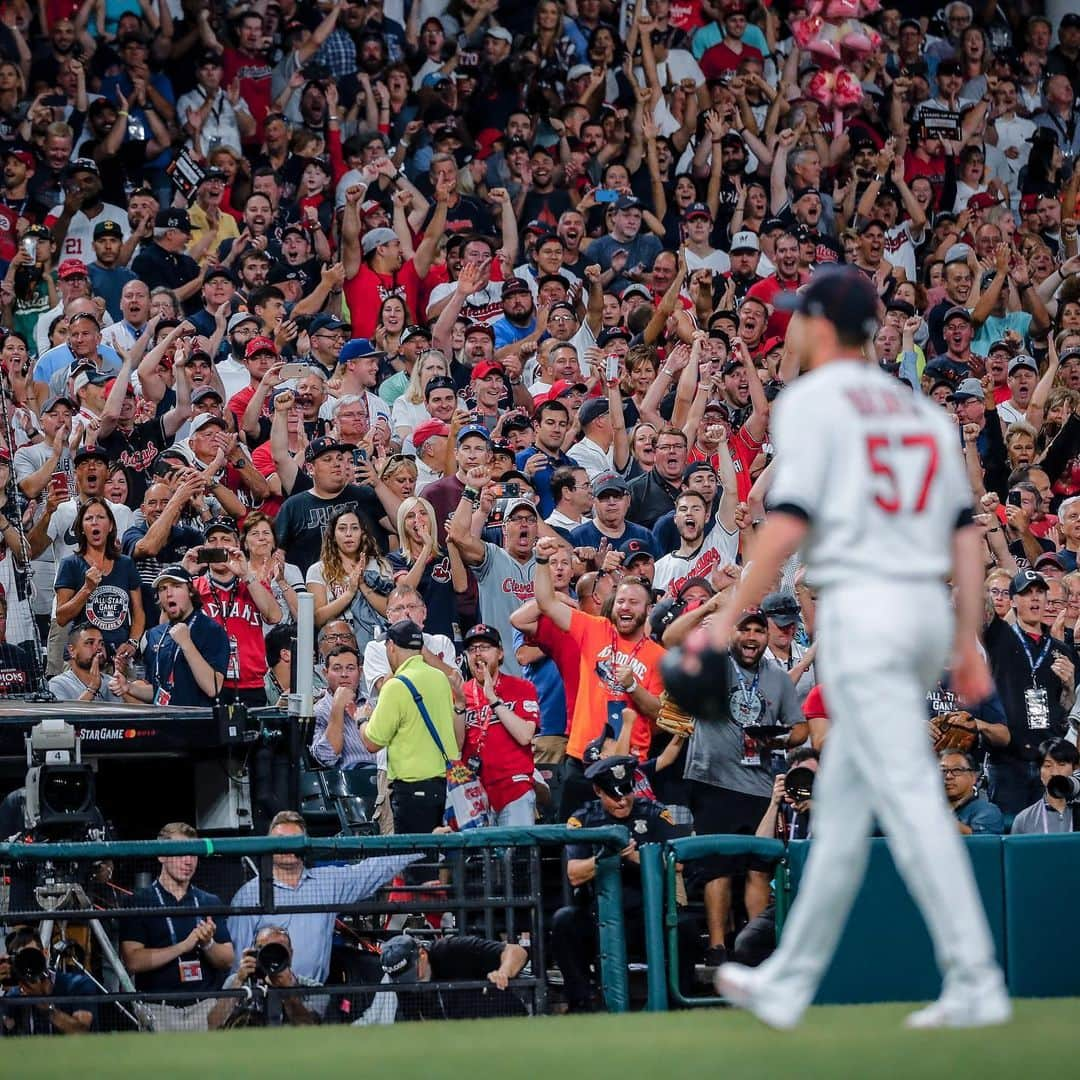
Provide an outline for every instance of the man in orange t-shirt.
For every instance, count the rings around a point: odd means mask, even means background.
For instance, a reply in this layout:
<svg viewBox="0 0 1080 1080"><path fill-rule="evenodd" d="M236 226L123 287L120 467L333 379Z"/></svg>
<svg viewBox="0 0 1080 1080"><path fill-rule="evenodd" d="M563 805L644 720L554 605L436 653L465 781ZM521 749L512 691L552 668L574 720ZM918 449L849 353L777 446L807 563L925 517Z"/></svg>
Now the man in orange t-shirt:
<svg viewBox="0 0 1080 1080"><path fill-rule="evenodd" d="M665 650L647 636L647 618L652 602L651 590L640 578L628 577L617 586L610 618L589 615L567 605L554 589L547 563L560 547L558 538L543 536L537 541L534 595L541 611L578 644L580 653L579 684L566 754L579 765L586 746L602 732L606 723L611 722L616 732L621 724L621 709L628 707L636 712L630 743L631 751L642 761L648 754L662 686L659 668Z"/></svg>

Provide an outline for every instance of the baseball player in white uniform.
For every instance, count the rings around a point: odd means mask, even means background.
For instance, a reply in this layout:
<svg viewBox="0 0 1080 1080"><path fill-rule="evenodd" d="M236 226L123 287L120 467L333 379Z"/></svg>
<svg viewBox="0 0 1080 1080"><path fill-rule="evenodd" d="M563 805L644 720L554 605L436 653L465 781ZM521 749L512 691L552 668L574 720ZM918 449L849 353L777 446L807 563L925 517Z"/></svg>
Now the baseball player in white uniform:
<svg viewBox="0 0 1080 1080"><path fill-rule="evenodd" d="M926 729L925 696L948 662L954 689L969 702L988 697L993 684L976 640L981 619L983 562L956 430L943 413L864 360L862 347L876 329L877 294L859 271L841 268L817 273L810 285L787 301L795 313L786 339L807 371L777 402L772 431L777 458L767 520L757 537L754 558L729 607L719 614L711 630L711 647L726 648L739 611L759 602L785 560L801 547L809 581L818 589L819 662L832 724L814 791L814 840L803 880L777 951L759 969L723 964L715 976L719 991L775 1028L793 1028L813 1000L864 874L874 819L884 828L895 862L927 924L944 981L939 999L908 1018L910 1027L974 1027L1006 1022L1012 1012L968 859L949 809ZM945 581L951 572L955 590L955 613Z"/></svg>

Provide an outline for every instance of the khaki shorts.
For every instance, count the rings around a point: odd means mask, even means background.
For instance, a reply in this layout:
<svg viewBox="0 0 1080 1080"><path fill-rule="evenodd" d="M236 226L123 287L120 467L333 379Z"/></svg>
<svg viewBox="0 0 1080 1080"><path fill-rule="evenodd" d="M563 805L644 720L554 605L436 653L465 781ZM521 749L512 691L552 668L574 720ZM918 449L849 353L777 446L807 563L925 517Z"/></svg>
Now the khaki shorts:
<svg viewBox="0 0 1080 1080"><path fill-rule="evenodd" d="M211 997L190 1004L180 1006L162 1003L146 1003L145 1008L153 1015L156 1031L180 1032L185 1031L207 1031L209 1014L216 1002L215 998Z"/></svg>
<svg viewBox="0 0 1080 1080"><path fill-rule="evenodd" d="M567 736L542 735L534 737L533 741L534 755L534 763L538 765L553 765L561 763L565 759L568 740Z"/></svg>

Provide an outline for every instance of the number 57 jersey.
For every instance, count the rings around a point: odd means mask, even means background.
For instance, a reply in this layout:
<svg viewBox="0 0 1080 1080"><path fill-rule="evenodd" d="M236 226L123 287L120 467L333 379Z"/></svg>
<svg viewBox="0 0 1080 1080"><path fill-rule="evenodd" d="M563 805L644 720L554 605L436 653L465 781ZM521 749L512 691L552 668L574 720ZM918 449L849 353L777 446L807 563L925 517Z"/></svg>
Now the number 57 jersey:
<svg viewBox="0 0 1080 1080"><path fill-rule="evenodd" d="M958 429L944 411L875 367L854 361L836 361L801 377L778 397L771 427L776 454L775 474L767 496L769 509L804 517L810 526L803 552L809 582L820 588L860 580L943 581L952 568L952 532L971 521L973 496L966 475Z"/></svg>

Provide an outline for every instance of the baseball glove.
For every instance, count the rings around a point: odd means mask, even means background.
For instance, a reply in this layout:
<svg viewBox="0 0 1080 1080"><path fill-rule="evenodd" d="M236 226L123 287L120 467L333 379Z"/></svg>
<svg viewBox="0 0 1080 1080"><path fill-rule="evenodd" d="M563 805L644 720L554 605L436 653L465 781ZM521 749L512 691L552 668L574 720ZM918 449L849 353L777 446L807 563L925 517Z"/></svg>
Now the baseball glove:
<svg viewBox="0 0 1080 1080"><path fill-rule="evenodd" d="M679 707L672 699L668 691L663 691L660 697L660 707L656 722L657 728L670 734L688 739L693 733L695 722L692 716Z"/></svg>
<svg viewBox="0 0 1080 1080"><path fill-rule="evenodd" d="M953 711L930 718L928 725L930 737L936 754L945 750L970 751L975 745L978 734L977 725L971 714L965 711Z"/></svg>
<svg viewBox="0 0 1080 1080"><path fill-rule="evenodd" d="M661 662L661 672L668 699L682 711L699 720L720 722L729 720L728 706L728 653L706 644L699 647L685 645L668 651Z"/></svg>

